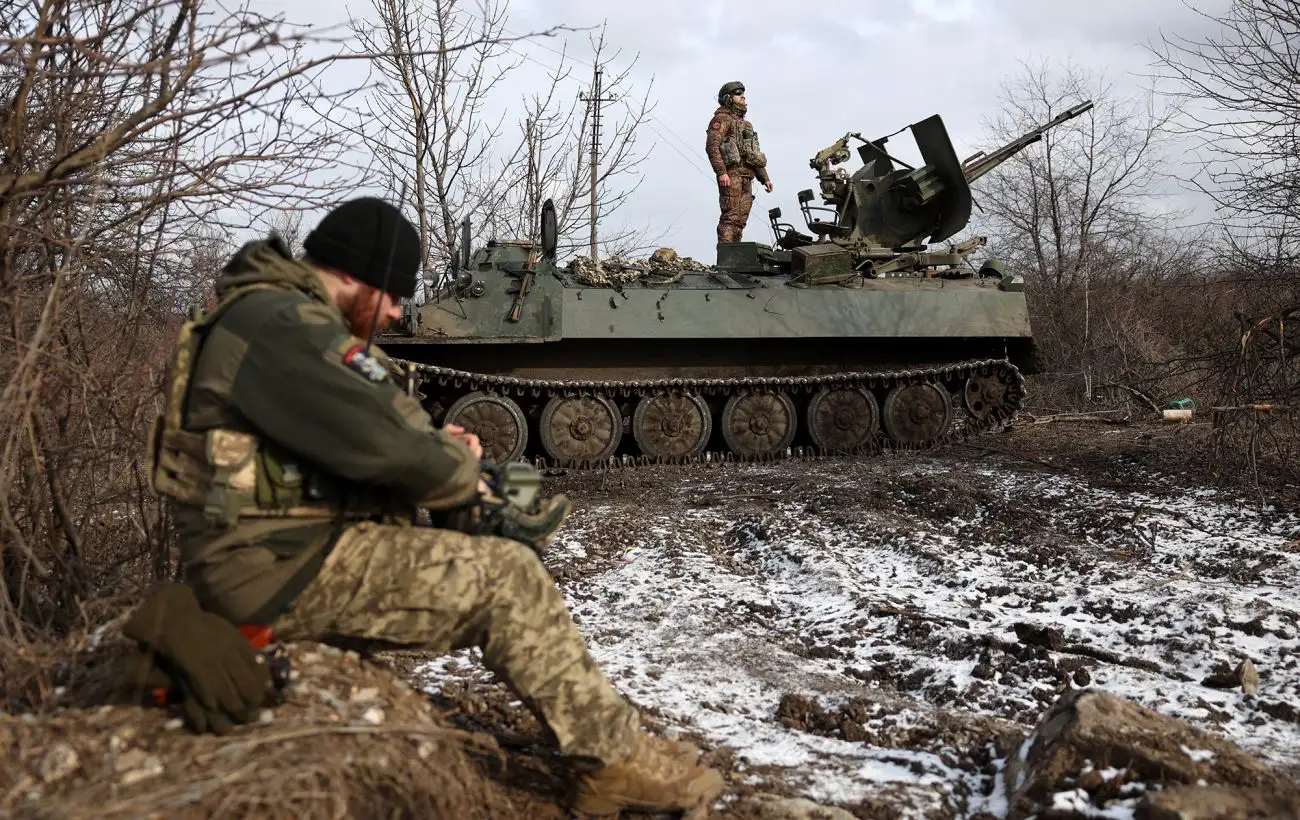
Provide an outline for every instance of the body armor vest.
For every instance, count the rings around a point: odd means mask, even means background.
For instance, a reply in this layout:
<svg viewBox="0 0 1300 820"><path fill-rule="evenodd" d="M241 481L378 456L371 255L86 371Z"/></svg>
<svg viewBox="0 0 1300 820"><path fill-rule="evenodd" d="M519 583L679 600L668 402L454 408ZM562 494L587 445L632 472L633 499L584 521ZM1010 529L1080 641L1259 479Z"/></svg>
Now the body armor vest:
<svg viewBox="0 0 1300 820"><path fill-rule="evenodd" d="M148 443L148 471L152 490L160 497L202 509L209 523L230 528L242 518L291 517L315 519L364 518L381 512L375 504L357 504L353 499L344 499L337 483L307 472L287 452L270 441L249 432L218 428L196 433L183 429L184 408L201 341L201 331L215 322L239 298L255 290L282 289L270 283L256 283L232 290L209 312L192 317L181 328L169 368L164 407L151 426Z"/></svg>
<svg viewBox="0 0 1300 820"><path fill-rule="evenodd" d="M733 118L727 137L720 142L719 147L724 165L729 169L742 166L754 169L765 168L767 163L766 155L761 151L757 133L744 119L733 112Z"/></svg>

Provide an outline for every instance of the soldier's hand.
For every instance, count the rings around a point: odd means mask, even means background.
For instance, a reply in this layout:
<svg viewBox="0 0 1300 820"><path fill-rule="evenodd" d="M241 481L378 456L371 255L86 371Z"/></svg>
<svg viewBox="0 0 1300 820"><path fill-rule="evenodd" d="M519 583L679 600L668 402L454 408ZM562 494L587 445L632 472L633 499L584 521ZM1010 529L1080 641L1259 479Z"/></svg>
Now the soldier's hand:
<svg viewBox="0 0 1300 820"><path fill-rule="evenodd" d="M571 502L565 495L560 494L544 500L532 511L524 511L514 507L506 507L498 525L496 534L522 543L537 553L539 557L544 556L548 549L556 532L562 524L571 509Z"/></svg>
<svg viewBox="0 0 1300 820"><path fill-rule="evenodd" d="M214 613L203 611L189 588L179 583L157 586L122 627L123 635L136 641L139 653L127 666L128 682L137 686L155 688L164 680L182 690L182 710L187 726L196 733L212 732L223 735L236 725L251 722L270 698L272 682L269 669L241 633L230 623Z"/></svg>
<svg viewBox="0 0 1300 820"><path fill-rule="evenodd" d="M443 429L450 436L464 443L475 458L481 460L483 455L483 452L480 440L476 434L467 432L463 427L453 424L446 424Z"/></svg>
<svg viewBox="0 0 1300 820"><path fill-rule="evenodd" d="M765 180L764 185L766 192L770 193L773 189L773 185L770 179L766 181Z"/></svg>
<svg viewBox="0 0 1300 820"><path fill-rule="evenodd" d="M729 175L724 173L717 178L719 186L725 188L730 186L730 179Z"/></svg>

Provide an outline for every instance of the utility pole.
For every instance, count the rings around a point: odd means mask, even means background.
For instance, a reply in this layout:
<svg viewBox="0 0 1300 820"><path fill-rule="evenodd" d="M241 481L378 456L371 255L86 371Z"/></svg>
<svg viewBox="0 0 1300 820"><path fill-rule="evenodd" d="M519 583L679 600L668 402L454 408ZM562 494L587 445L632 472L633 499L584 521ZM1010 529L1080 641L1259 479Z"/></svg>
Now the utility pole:
<svg viewBox="0 0 1300 820"><path fill-rule="evenodd" d="M590 169L590 255L593 262L597 262L597 183L598 175L601 103L615 101L616 97L602 97L602 69L597 65L594 71L592 94L580 94L580 99L588 103L591 126Z"/></svg>

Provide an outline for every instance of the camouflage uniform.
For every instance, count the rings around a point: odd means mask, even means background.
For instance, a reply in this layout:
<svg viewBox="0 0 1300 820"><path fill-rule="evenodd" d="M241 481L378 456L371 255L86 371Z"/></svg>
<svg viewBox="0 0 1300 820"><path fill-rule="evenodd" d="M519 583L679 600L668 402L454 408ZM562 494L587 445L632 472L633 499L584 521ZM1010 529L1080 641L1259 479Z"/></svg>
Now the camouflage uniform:
<svg viewBox="0 0 1300 820"><path fill-rule="evenodd" d="M151 472L156 490L173 500L184 573L204 606L236 623L270 623L287 639L349 637L442 651L480 645L487 664L508 683L552 731L562 753L615 765L636 754L639 716L600 673L572 621L560 593L536 554L517 542L414 525L418 508L450 509L476 499L481 465L464 444L435 428L426 412L390 379L380 351L367 352L311 266L293 260L282 243L274 240L249 243L231 260L216 283L218 306L180 332L165 409L151 436Z"/></svg>
<svg viewBox="0 0 1300 820"><path fill-rule="evenodd" d="M755 197L751 190L755 177L761 183L767 183L766 158L760 150L757 135L751 123L744 118L744 111L728 104L718 106L708 126L706 140L706 153L715 176L728 175L730 183L728 187L720 189L720 216L717 228L718 243L740 242Z"/></svg>
<svg viewBox="0 0 1300 820"><path fill-rule="evenodd" d="M638 724L637 714L608 684L590 656L567 611L562 595L534 552L514 541L418 527L364 523L347 528L314 581L304 590L292 611L277 621L277 631L289 638L338 634L445 652L481 646L485 665L514 688L531 710L543 717L562 752L614 762L627 758Z"/></svg>

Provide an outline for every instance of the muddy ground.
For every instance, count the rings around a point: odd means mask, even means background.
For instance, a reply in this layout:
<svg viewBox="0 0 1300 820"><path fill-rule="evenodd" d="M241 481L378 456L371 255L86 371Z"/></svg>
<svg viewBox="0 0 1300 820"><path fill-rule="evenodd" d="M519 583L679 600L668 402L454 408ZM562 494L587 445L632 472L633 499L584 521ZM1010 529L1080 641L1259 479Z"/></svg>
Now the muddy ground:
<svg viewBox="0 0 1300 820"><path fill-rule="evenodd" d="M753 789L804 797L866 817L974 817L1000 814L1006 804L999 776L1005 760L1048 705L1070 688L1098 686L1221 735L1274 764L1300 768L1300 613L1297 488L1280 484L1207 486L1205 426L1024 424L978 443L872 460L649 468L552 475L549 487L570 494L576 507L547 559L599 661L654 726L698 740L727 775L731 791L720 810ZM435 660L402 657L401 669L467 728L493 732L525 760L535 753L543 771L548 757L532 718L481 670L473 651ZM1245 694L1230 672L1248 658L1259 672L1259 694ZM1123 817L1135 801L1079 808Z"/></svg>
<svg viewBox="0 0 1300 820"><path fill-rule="evenodd" d="M547 490L569 493L576 505L546 559L597 659L655 730L696 740L728 780L716 816L758 820L754 792L806 798L862 818L994 818L1006 816L1008 801L1001 774L1047 707L1070 690L1097 686L1222 737L1300 779L1300 515L1300 489L1282 482L1207 484L1207 427L1021 423L1015 430L940 450L867 459L647 468L551 475ZM298 676L284 703L230 740L190 736L158 709L103 705L76 685L44 692L45 714L0 715L0 817L354 816L562 817L558 762L531 715L482 669L474 650L443 657L388 651L365 659L304 645L291 648ZM1049 789L1040 817L1136 817L1142 790L1099 759ZM1238 671L1246 660L1254 667L1245 688Z"/></svg>

